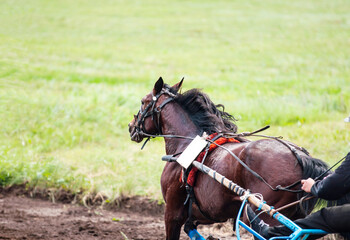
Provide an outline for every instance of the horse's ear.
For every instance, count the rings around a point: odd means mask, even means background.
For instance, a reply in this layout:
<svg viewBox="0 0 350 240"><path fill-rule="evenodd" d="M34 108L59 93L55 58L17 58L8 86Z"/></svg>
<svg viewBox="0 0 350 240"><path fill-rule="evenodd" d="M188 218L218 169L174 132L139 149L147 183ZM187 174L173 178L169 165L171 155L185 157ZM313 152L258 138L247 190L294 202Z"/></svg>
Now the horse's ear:
<svg viewBox="0 0 350 240"><path fill-rule="evenodd" d="M160 77L155 84L154 87L153 91L153 95L156 95L161 92L162 88L163 88L164 82L162 78L163 77Z"/></svg>
<svg viewBox="0 0 350 240"><path fill-rule="evenodd" d="M179 82L172 87L177 93L181 88L184 80L184 77L183 77L180 82Z"/></svg>

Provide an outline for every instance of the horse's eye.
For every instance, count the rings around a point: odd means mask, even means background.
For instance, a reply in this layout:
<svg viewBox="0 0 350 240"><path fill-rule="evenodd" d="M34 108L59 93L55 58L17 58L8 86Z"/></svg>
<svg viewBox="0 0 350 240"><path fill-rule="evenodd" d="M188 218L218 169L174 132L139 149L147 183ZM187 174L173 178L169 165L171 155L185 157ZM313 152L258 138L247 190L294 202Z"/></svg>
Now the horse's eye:
<svg viewBox="0 0 350 240"><path fill-rule="evenodd" d="M141 99L141 105L145 104L144 103Z"/></svg>

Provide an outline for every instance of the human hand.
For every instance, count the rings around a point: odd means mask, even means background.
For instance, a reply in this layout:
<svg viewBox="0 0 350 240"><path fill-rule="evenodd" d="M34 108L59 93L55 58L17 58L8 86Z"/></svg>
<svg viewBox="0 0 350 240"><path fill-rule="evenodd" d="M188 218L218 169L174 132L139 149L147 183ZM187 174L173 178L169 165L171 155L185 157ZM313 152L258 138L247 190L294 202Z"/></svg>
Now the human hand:
<svg viewBox="0 0 350 240"><path fill-rule="evenodd" d="M315 182L312 178L308 178L307 180L301 180L302 187L300 188L306 192L310 193L311 191L311 189Z"/></svg>

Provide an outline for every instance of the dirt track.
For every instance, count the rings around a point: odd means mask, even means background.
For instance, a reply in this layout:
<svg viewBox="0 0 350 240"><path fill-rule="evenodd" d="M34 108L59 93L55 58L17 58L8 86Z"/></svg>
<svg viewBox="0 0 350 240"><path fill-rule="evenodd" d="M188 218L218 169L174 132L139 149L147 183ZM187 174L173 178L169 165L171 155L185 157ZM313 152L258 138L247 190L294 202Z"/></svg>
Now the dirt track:
<svg viewBox="0 0 350 240"><path fill-rule="evenodd" d="M116 211L109 211L98 208L90 209L80 206L60 203L56 204L46 201L38 199L31 199L26 197L8 196L2 196L0 200L0 239L164 239L164 233L161 215L147 215L136 213L132 213L126 210Z"/></svg>
<svg viewBox="0 0 350 240"><path fill-rule="evenodd" d="M8 189L0 189L0 239L106 239L165 239L165 232L163 218L163 206L144 198L139 197L125 198L119 202L119 206L114 205L102 207L100 203L97 207L87 207L70 203L72 200L71 196L59 196L59 203L40 199L41 198L47 198L47 192L39 194L35 194L36 198L29 197L29 195L33 195L33 191L28 191L21 187ZM225 224L216 224L209 226L199 227L199 232L206 237L210 235L217 238L223 239L236 239L232 230L232 224L227 223ZM337 236L333 237L326 236L324 240L335 239L341 239ZM245 234L241 237L245 239L254 239L249 235ZM181 236L181 240L189 239L182 231Z"/></svg>
<svg viewBox="0 0 350 240"><path fill-rule="evenodd" d="M8 190L1 189L0 194L0 239L109 239L165 239L165 233L163 219L163 206L159 206L155 202L139 197L127 198L122 200L119 207L115 206L111 209L99 207L87 207L75 204L65 203L55 203L37 198L28 197L28 193L22 189ZM207 237L211 232L213 236L223 239L233 239L231 229L221 223L214 226L201 228L200 232ZM183 233L180 239L188 239Z"/></svg>

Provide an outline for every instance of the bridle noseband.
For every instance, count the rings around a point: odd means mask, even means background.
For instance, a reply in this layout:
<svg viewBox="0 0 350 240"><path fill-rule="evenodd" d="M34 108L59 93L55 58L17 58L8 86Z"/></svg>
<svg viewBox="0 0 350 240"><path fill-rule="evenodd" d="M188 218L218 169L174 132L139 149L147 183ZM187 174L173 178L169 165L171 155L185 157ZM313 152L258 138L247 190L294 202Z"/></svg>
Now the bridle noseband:
<svg viewBox="0 0 350 240"><path fill-rule="evenodd" d="M172 93L168 87L164 87L157 95L152 95L152 101L146 106L144 110L142 110L142 104L139 111L135 117L137 121L135 127L136 132L141 135L145 136L149 136L150 134L146 132L145 125L145 121L147 117L151 116L153 122L156 127L157 131L157 135L162 134L162 132L160 124L160 114L163 108L169 103L175 99L176 95L176 94ZM170 97L168 98L157 107L156 108L156 104L158 100L164 93Z"/></svg>

